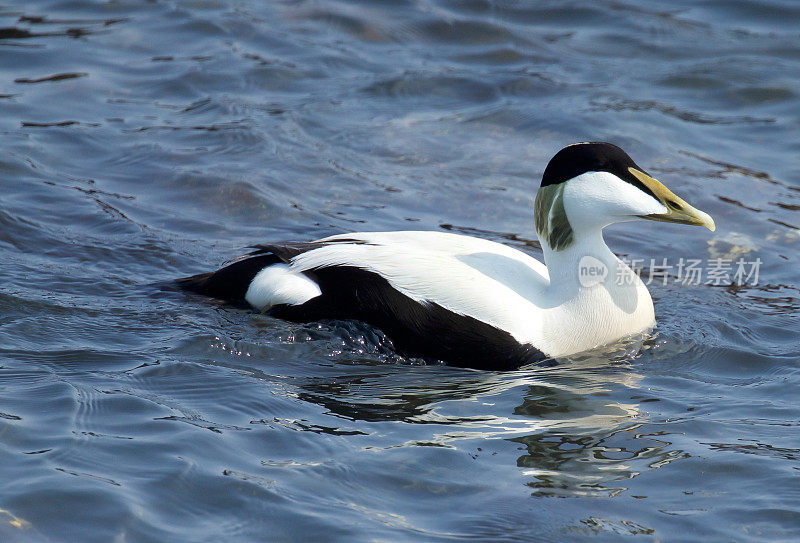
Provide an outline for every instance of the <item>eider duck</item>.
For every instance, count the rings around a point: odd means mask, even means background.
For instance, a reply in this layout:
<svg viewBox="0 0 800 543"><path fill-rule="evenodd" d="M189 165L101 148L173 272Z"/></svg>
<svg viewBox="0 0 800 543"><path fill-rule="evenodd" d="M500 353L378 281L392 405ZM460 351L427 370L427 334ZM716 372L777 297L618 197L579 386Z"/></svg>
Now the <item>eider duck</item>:
<svg viewBox="0 0 800 543"><path fill-rule="evenodd" d="M464 235L430 231L365 232L342 234L304 243L270 243L252 246L255 250L219 270L178 280L183 289L232 302L243 302L275 317L301 323L326 319L362 321L383 331L402 354L482 369L508 369L550 358L563 357L596 348L651 329L656 323L650 293L638 276L607 247L602 235L603 228L613 223L642 219L715 227L713 218L682 200L638 165L620 148L604 141L572 144L559 151L548 163L535 199L534 221L545 263L503 244Z"/></svg>

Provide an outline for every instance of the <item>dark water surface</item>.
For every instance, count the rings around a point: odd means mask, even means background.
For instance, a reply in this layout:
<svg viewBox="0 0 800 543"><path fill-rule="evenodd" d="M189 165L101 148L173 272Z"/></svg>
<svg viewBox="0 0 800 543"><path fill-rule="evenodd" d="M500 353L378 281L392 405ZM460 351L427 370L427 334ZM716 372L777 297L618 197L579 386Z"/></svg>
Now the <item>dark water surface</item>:
<svg viewBox="0 0 800 543"><path fill-rule="evenodd" d="M445 541L620 540L787 541L800 539L799 341L800 138L800 4L790 0L506 2L444 0L273 2L221 0L126 2L40 1L0 6L0 105L0 541ZM473 233L535 254L532 200L547 159L565 143L606 139L620 144L645 168L717 220L717 232L658 223L627 223L607 230L609 245L620 254L640 258L761 258L759 283L741 288L656 282L650 286L660 326L641 352L631 347L503 374L403 361L372 330L347 324L296 325L153 287L158 282L216 267L256 241L309 239L352 230L421 229Z"/></svg>

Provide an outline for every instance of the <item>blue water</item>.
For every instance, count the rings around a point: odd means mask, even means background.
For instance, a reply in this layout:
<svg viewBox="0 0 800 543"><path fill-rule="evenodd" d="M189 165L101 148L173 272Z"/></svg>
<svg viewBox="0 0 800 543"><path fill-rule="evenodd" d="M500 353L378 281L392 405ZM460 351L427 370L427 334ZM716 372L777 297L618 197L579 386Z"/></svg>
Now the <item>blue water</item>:
<svg viewBox="0 0 800 543"><path fill-rule="evenodd" d="M0 15L0 541L534 541L538 540L795 541L800 537L799 343L800 153L800 4L786 0L528 2L471 0L261 2L226 0L122 2L44 1L5 3ZM605 234L612 249L629 259L760 258L759 283L737 286L652 282L658 327L641 350L634 344L504 374L403 360L375 330L347 323L297 325L156 287L162 281L215 268L254 242L309 239L354 230L418 229L461 232L499 241L537 256L531 205L544 166L558 148L582 140L608 140L623 146L640 165L717 221L717 231L646 222L616 225Z"/></svg>

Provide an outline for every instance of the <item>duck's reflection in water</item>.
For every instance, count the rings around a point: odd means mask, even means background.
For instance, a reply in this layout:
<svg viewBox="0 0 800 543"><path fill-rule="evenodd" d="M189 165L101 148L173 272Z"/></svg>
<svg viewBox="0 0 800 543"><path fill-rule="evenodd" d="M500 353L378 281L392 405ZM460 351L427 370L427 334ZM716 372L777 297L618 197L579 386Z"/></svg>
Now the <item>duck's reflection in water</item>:
<svg viewBox="0 0 800 543"><path fill-rule="evenodd" d="M673 447L656 425L651 425L640 409L640 403L655 400L637 388L642 378L632 362L637 346L620 351L600 353L559 363L551 367L536 367L501 373L469 371L454 368L386 365L350 367L323 378L305 378L295 392L300 399L324 407L328 414L349 421L344 426L355 425L360 431L371 426L357 423L402 422L408 424L393 427L392 446L436 446L470 450L492 447L492 439L514 444L522 453L515 459L526 483L536 495L564 496L615 495L627 489L623 481L687 455ZM388 434L382 430L383 448ZM422 431L420 425L430 425Z"/></svg>

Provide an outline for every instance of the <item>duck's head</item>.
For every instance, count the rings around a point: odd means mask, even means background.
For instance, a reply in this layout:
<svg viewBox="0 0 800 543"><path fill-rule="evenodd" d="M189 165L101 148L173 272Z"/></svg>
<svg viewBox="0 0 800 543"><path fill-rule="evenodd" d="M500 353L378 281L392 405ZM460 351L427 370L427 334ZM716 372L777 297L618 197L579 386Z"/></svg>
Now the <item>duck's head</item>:
<svg viewBox="0 0 800 543"><path fill-rule="evenodd" d="M706 213L694 208L640 168L623 150L613 144L602 142L588 142L570 145L559 151L550 161L545 169L535 205L535 226L540 239L556 251L568 248L582 233L598 231L612 223L641 219L705 226L713 231L715 227L713 219Z"/></svg>

